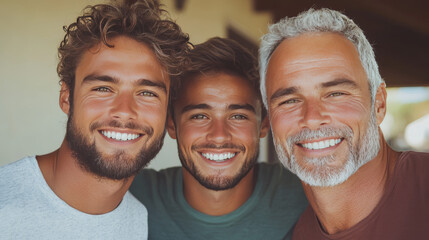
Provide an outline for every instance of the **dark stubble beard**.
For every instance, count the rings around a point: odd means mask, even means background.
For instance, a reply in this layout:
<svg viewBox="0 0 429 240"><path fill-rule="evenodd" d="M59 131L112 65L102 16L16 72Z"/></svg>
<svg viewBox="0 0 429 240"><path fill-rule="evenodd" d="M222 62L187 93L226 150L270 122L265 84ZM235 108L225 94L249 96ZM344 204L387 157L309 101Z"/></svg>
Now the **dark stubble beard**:
<svg viewBox="0 0 429 240"><path fill-rule="evenodd" d="M255 165L257 161L259 154L259 149L257 146L255 153L247 158L244 162L238 173L231 177L222 176L222 170L219 170L216 175L204 176L197 168L193 162L195 160L189 159L185 159L183 152L181 149L179 141L177 141L178 147L179 158L183 167L203 186L208 189L212 190L217 191L227 190L235 187L249 172ZM195 150L200 148L209 149L226 149L224 148L233 149L238 149L243 152L245 148L243 146L239 146L232 144L214 145L216 144L207 144L205 145L192 146L191 150Z"/></svg>
<svg viewBox="0 0 429 240"><path fill-rule="evenodd" d="M71 112L67 124L66 139L72 152L74 158L77 159L79 165L86 171L94 174L99 177L116 180L126 179L135 175L151 161L159 152L163 144L165 134L165 130L157 136L153 136L153 129L148 127L143 127L132 123L124 124L117 121L113 121L101 124L101 123L91 125L89 130L94 131L94 129L100 126L121 127L123 128L143 130L147 136L147 141L136 156L131 156L123 150L117 150L114 154L108 155L102 153L97 150L95 143L89 143L78 127L74 124L73 115ZM151 137L156 137L151 145L146 145Z"/></svg>

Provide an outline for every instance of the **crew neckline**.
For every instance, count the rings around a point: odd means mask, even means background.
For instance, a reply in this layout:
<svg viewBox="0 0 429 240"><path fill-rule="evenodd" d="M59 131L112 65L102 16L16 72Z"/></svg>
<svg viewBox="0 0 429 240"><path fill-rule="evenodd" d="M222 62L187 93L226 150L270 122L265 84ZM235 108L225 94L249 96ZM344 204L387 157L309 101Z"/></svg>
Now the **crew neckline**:
<svg viewBox="0 0 429 240"><path fill-rule="evenodd" d="M76 217L85 218L91 217L92 218L97 218L101 220L105 218L118 217L124 213L128 207L129 192L127 191L122 200L120 204L113 210L107 213L101 214L92 214L86 213L74 208L68 204L62 199L58 196L55 193L49 186L44 177L37 161L36 156L27 157L27 160L33 170L34 179L39 184L36 184L44 194L44 196L50 199L52 204L60 211L67 212L67 214L72 214Z"/></svg>
<svg viewBox="0 0 429 240"><path fill-rule="evenodd" d="M380 200L368 216L367 216L350 228L340 232L333 234L327 234L321 227L318 220L316 215L313 209L311 209L313 213L313 220L316 224L317 228L321 235L327 238L332 240L341 239L345 237L349 237L351 235L355 232L367 227L369 223L375 220L374 215L376 215L384 205L384 203L388 200L390 196L393 192L395 186L399 178L397 177L399 169L405 164L403 159L407 156L409 152L402 152L398 157L392 176L389 182L386 187L383 195Z"/></svg>
<svg viewBox="0 0 429 240"><path fill-rule="evenodd" d="M262 186L266 179L265 174L262 174L262 169L261 164L258 163L255 167L255 170L257 170L257 180L253 191L251 195L240 207L233 211L227 214L218 216L214 216L210 215L200 212L192 207L186 200L183 193L183 173L180 167L180 174L177 175L176 184L176 189L178 189L178 199L179 203L186 211L190 215L200 221L205 222L211 224L231 224L232 221L238 221L247 214L251 213L251 209L255 208L261 197Z"/></svg>

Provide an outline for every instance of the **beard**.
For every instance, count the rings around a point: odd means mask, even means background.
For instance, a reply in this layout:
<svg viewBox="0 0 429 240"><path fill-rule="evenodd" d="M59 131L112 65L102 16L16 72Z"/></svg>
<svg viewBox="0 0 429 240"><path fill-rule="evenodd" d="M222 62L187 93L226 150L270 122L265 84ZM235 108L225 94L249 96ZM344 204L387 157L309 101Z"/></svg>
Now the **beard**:
<svg viewBox="0 0 429 240"><path fill-rule="evenodd" d="M194 160L186 158L181 149L179 141L178 142L178 146L179 158L183 167L203 186L208 189L216 191L221 191L230 189L235 187L249 172L255 165L257 161L259 154L259 149L255 148L256 150L254 154L250 156L244 161L243 165L237 173L233 176L222 176L222 170L218 170L215 174L211 175L205 175L197 168L193 162ZM203 145L194 145L190 148L194 151L201 148L208 149L222 149L226 148L231 149L237 149L243 152L245 151L245 147L232 144L214 145L216 144L207 144Z"/></svg>
<svg viewBox="0 0 429 240"><path fill-rule="evenodd" d="M344 182L362 166L374 158L378 153L380 148L378 126L376 120L375 112L372 112L369 124L363 137L354 147L353 142L353 133L350 127L346 126L339 128L323 127L317 130L313 130L305 129L293 136L288 137L285 149L278 139L274 139L276 151L280 160L286 168L299 177L304 182L311 186L317 186L321 187L334 186ZM317 139L327 137L339 137L344 138L348 144L349 150L346 163L339 167L335 167L329 166L329 163L334 161L336 158L335 154L330 155L317 158L302 158L303 164L301 165L298 163L294 154L294 147L296 143L305 140ZM290 156L287 155L289 151Z"/></svg>
<svg viewBox="0 0 429 240"><path fill-rule="evenodd" d="M162 147L165 134L165 130L158 136L156 136L152 144L147 145L149 140L153 135L153 129L148 127L141 126L131 122L124 124L117 121L112 121L105 123L99 123L91 124L90 129L92 133L95 129L101 126L106 126L133 129L137 129L144 132L147 136L147 141L135 156L130 156L125 150L118 150L113 154L107 155L98 151L95 142L91 143L89 141L75 124L73 118L73 114L71 113L67 122L66 139L74 157L78 162L81 168L88 172L92 173L99 177L104 178L118 180L125 179L135 175L153 159Z"/></svg>

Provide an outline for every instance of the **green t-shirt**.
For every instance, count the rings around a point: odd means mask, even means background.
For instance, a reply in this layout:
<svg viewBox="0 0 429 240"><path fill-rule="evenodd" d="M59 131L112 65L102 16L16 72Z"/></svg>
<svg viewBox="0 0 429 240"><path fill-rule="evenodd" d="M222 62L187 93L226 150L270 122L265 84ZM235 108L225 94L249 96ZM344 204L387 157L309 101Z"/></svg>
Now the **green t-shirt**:
<svg viewBox="0 0 429 240"><path fill-rule="evenodd" d="M148 213L149 239L164 239L168 240L175 239L222 239L238 239L243 240L260 239L267 239L271 240L288 238L295 223L308 204L299 179L279 164L272 164L260 163L255 166L257 173L257 182L251 197L239 208L228 214L220 216L211 216L200 212L192 208L187 202L183 195L182 178L182 167L165 169L158 172L150 169L145 169L137 175L130 189L134 196L146 206Z"/></svg>

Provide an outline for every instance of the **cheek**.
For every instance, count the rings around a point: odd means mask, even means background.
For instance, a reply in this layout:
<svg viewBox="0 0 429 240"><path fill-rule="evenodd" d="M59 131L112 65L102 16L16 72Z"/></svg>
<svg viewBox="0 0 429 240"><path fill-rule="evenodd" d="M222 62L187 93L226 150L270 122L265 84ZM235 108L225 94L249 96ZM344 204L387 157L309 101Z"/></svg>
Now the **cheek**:
<svg viewBox="0 0 429 240"><path fill-rule="evenodd" d="M156 131L160 132L164 130L167 116L167 110L164 108L155 107L151 106L140 106L138 109L139 114L141 119L145 122L150 123L150 124L154 129Z"/></svg>
<svg viewBox="0 0 429 240"><path fill-rule="evenodd" d="M292 128L294 128L298 129L298 123L300 118L299 111L284 111L280 109L278 110L274 110L270 112L270 121L271 127L274 133L274 134L287 132L288 131Z"/></svg>
<svg viewBox="0 0 429 240"><path fill-rule="evenodd" d="M370 111L371 107L369 103L365 105L361 101L354 99L350 99L347 103L343 103L332 105L328 105L326 109L327 109L327 111L331 113L333 118L346 123L348 126L352 121L357 121L361 122L362 121L370 116Z"/></svg>
<svg viewBox="0 0 429 240"><path fill-rule="evenodd" d="M259 136L260 132L258 128L259 127L257 123L253 123L248 122L250 123L244 124L233 125L229 127L231 136L232 136L231 140L233 143L245 146L248 150L248 151L252 152L257 151L256 149L260 140Z"/></svg>
<svg viewBox="0 0 429 240"><path fill-rule="evenodd" d="M189 148L194 144L200 141L200 142L204 140L206 135L209 131L203 126L199 126L196 124L181 124L177 129L177 141L181 143L182 147L187 148Z"/></svg>
<svg viewBox="0 0 429 240"><path fill-rule="evenodd" d="M103 115L108 112L108 108L109 104L108 101L104 101L87 99L88 100L80 101L74 101L73 108L73 117L78 121L86 119L88 119L91 121L95 118L97 118Z"/></svg>

